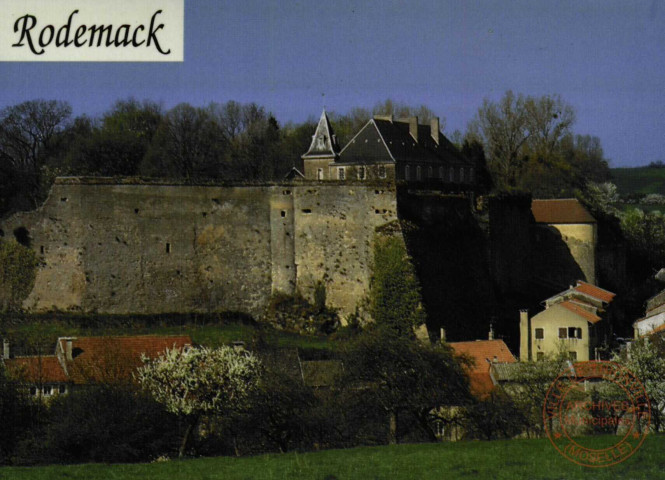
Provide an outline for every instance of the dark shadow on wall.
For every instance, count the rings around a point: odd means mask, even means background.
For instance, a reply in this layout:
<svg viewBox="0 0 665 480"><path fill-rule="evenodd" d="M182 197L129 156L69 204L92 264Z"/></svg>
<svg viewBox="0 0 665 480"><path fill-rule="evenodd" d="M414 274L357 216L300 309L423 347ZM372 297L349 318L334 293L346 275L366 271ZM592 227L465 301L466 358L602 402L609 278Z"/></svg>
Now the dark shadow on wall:
<svg viewBox="0 0 665 480"><path fill-rule="evenodd" d="M546 287L550 287L558 291L563 290L575 284L577 280L585 280L584 273L574 258L569 247L562 237L561 233L556 228L542 224L536 224L533 229L534 246L533 251L533 275L535 283L540 283Z"/></svg>

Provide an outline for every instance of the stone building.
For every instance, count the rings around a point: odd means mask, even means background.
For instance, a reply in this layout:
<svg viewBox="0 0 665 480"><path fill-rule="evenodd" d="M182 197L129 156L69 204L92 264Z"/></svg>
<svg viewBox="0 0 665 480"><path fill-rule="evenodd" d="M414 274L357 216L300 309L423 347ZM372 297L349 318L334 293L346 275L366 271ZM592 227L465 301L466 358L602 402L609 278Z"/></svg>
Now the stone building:
<svg viewBox="0 0 665 480"><path fill-rule="evenodd" d="M426 183L443 189L472 190L476 183L477 171L475 163L460 154L455 146L440 132L439 119L434 117L428 125L419 125L417 117L397 118L390 116L375 116L366 123L344 148L340 148L329 120L324 110L321 116L308 151L302 156L305 178L313 180L356 181L375 180L402 181L412 183Z"/></svg>

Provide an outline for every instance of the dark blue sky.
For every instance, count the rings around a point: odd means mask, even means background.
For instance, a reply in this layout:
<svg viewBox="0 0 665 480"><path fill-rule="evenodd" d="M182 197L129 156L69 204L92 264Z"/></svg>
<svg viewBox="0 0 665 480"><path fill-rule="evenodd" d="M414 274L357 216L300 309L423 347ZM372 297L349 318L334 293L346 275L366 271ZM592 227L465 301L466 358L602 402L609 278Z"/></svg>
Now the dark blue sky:
<svg viewBox="0 0 665 480"><path fill-rule="evenodd" d="M342 113L355 106L370 107L387 97L412 104L425 104L447 120L446 133L465 128L485 97L498 100L506 90L535 95L558 93L577 110L576 133L598 135L612 166L643 165L655 160L665 160L665 5L655 1L456 1L288 1L227 1L185 0L185 63L0 63L0 107L35 98L54 98L71 102L75 114L96 114L108 109L116 99L130 97L160 101L168 108L182 101L201 106L212 101L255 101L274 113L280 122L318 117L322 107Z"/></svg>

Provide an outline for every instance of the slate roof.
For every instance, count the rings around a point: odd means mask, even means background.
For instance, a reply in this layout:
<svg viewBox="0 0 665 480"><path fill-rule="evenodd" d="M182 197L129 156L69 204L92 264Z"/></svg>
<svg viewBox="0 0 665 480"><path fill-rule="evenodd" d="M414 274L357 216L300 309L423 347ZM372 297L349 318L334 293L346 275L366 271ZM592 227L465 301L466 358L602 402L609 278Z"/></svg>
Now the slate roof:
<svg viewBox="0 0 665 480"><path fill-rule="evenodd" d="M532 202L532 213L536 223L555 224L567 224L596 223L595 219L584 207L577 199L534 199Z"/></svg>
<svg viewBox="0 0 665 480"><path fill-rule="evenodd" d="M479 397L483 397L489 394L494 388L494 382L491 376L490 370L493 363L513 363L517 361L503 340L475 340L477 341L457 342L449 343L456 355L464 355L474 360L474 365L468 369L471 393Z"/></svg>
<svg viewBox="0 0 665 480"><path fill-rule="evenodd" d="M301 158L309 157L312 158L321 157L325 158L327 157L336 156L340 149L337 139L324 108L322 113L315 132L312 138L312 141L308 150Z"/></svg>
<svg viewBox="0 0 665 480"><path fill-rule="evenodd" d="M70 380L78 384L130 380L134 371L143 364L141 360L142 355L151 358L156 358L168 349L177 348L182 348L192 343L189 336L148 336L88 337L72 338L72 360L65 360L65 367ZM57 348L59 352L65 353L67 346L67 338L59 338Z"/></svg>
<svg viewBox="0 0 665 480"><path fill-rule="evenodd" d="M19 357L3 360L6 367L10 378L29 383L37 384L50 383L67 383L69 380L56 356L41 356Z"/></svg>
<svg viewBox="0 0 665 480"><path fill-rule="evenodd" d="M443 134L439 132L439 144L432 138L430 125L418 125L418 141L411 135L408 121L372 118L342 150L336 164L400 163L405 162L415 162L440 165L459 165L472 167L474 163L461 155L454 146Z"/></svg>

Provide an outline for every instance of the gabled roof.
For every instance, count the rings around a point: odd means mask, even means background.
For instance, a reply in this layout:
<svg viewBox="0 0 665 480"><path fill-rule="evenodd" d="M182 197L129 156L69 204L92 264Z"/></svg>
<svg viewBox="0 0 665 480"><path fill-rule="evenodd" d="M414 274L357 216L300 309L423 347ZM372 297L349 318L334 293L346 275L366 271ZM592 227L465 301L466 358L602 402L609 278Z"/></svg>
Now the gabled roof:
<svg viewBox="0 0 665 480"><path fill-rule="evenodd" d="M565 301L557 304L564 308L594 324L601 320L601 318L595 314L574 301Z"/></svg>
<svg viewBox="0 0 665 480"><path fill-rule="evenodd" d="M490 368L493 363L513 363L517 361L503 340L475 340L477 341L457 342L449 343L456 355L464 355L474 360L474 365L468 369L471 391L474 395L482 397L490 393L495 386L490 373Z"/></svg>
<svg viewBox="0 0 665 480"><path fill-rule="evenodd" d="M532 202L532 213L536 223L553 224L567 224L596 223L595 219L584 207L577 199L534 199Z"/></svg>
<svg viewBox="0 0 665 480"><path fill-rule="evenodd" d="M472 167L473 163L460 154L452 143L440 132L438 144L433 137L431 127L427 125L417 125L417 141L411 133L409 121L401 119L392 120L379 117L375 117L369 121L347 145L342 149L338 163L344 164L369 163L421 162L436 165L460 165Z"/></svg>
<svg viewBox="0 0 665 480"><path fill-rule="evenodd" d="M601 288L589 283L579 280L578 280L574 290L593 297L598 299L606 303L610 303L614 298L616 294L607 290Z"/></svg>
<svg viewBox="0 0 665 480"><path fill-rule="evenodd" d="M336 156L340 150L338 142L324 108L322 113L315 132L312 138L312 141L308 150L302 157L314 158L319 157L327 158L328 157L336 157Z"/></svg>
<svg viewBox="0 0 665 480"><path fill-rule="evenodd" d="M133 372L142 365L141 357L156 358L168 349L177 348L183 348L192 343L189 336L119 336L115 337L94 337L62 338L58 340L57 351L64 360L64 366L71 381L79 384L103 382L109 383L121 381L131 380ZM67 359L67 343L71 340L72 361Z"/></svg>
<svg viewBox="0 0 665 480"><path fill-rule="evenodd" d="M19 357L4 360L4 363L10 377L15 380L35 384L61 383L65 383L69 381L57 357L50 354L50 356L41 356Z"/></svg>

